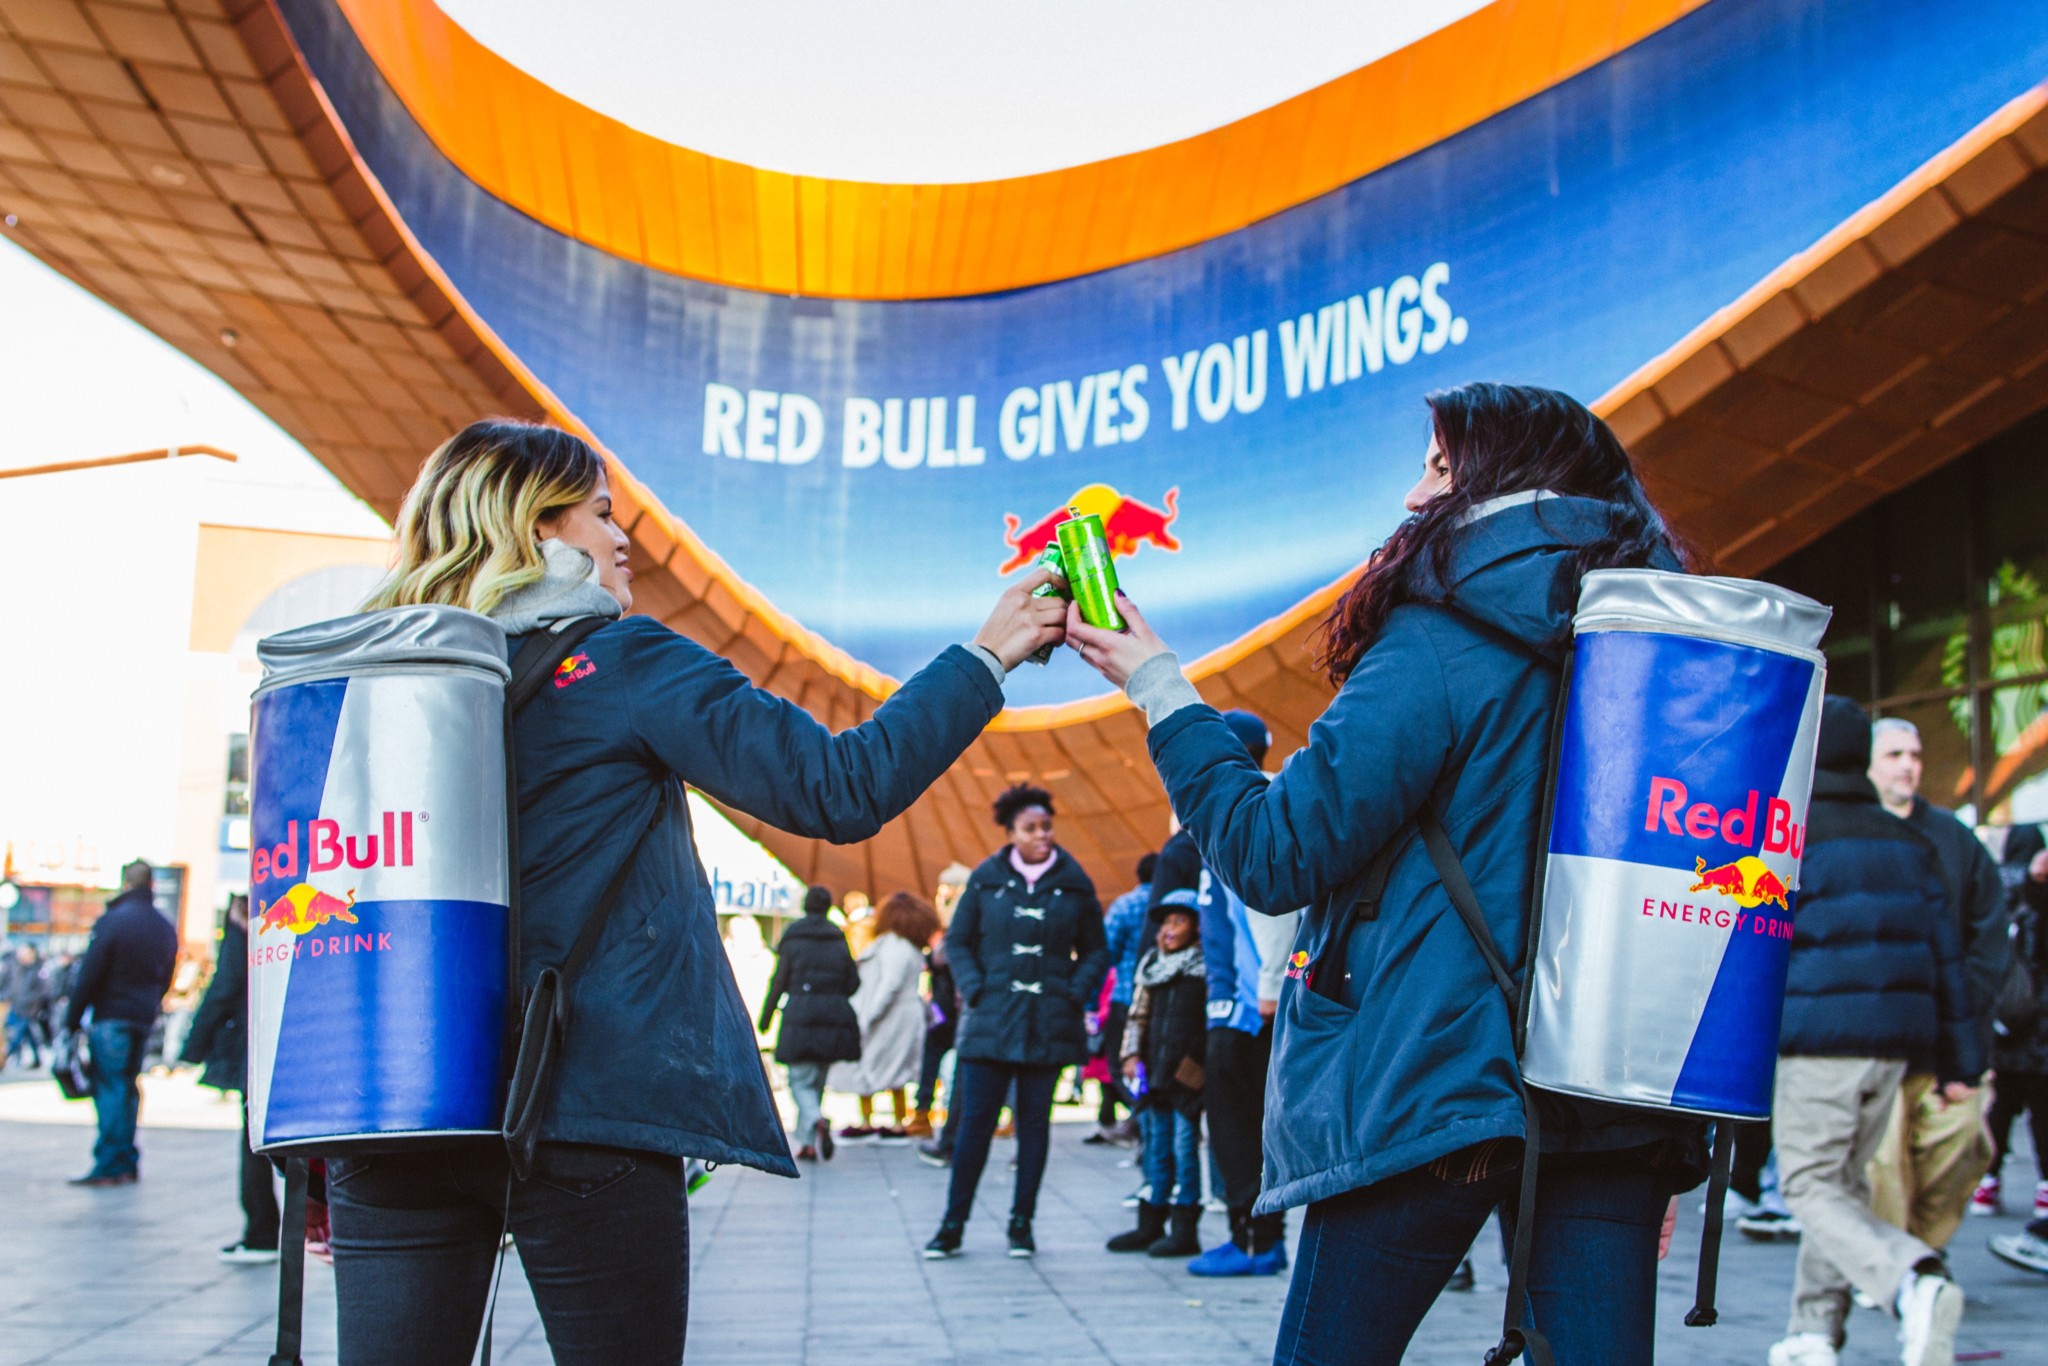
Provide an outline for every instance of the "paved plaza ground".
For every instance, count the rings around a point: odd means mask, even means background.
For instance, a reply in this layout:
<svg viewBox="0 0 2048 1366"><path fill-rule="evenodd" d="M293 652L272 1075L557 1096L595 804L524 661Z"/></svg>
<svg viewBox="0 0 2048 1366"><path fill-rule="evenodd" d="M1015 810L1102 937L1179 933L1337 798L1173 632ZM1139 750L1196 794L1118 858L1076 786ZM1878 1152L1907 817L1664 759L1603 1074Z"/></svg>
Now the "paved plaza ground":
<svg viewBox="0 0 2048 1366"><path fill-rule="evenodd" d="M853 1147L797 1183L727 1168L693 1202L694 1274L690 1360L703 1366L859 1363L1261 1363L1269 1360L1285 1281L1200 1281L1176 1263L1105 1253L1102 1241L1128 1224L1119 1199L1137 1183L1126 1153L1081 1144L1089 1127L1078 1110L1059 1125L1037 1225L1040 1256L1026 1263L1002 1255L1010 1144L998 1142L962 1259L927 1264L918 1252L938 1220L946 1178L905 1147ZM150 1080L145 1112L143 1182L115 1190L72 1190L62 1179L87 1165L90 1107L59 1102L52 1084L0 1076L0 1366L61 1362L117 1366L266 1362L274 1301L275 1271L221 1266L213 1252L238 1232L233 1153L236 1111L180 1077ZM1711 1330L1685 1329L1699 1223L1697 1197L1685 1202L1671 1259L1663 1266L1658 1360L1666 1364L1761 1363L1784 1318L1795 1249L1730 1240L1722 1264L1723 1324ZM2048 1364L2048 1281L1998 1264L1983 1250L1986 1236L2018 1227L2014 1219L1969 1221L1952 1256L1970 1300L1962 1345L1971 1360ZM1502 1270L1483 1257L1477 1294L1443 1296L1407 1358L1418 1366L1477 1366L1497 1330ZM496 1359L507 1366L538 1366L550 1357L517 1267L508 1268ZM333 1362L332 1273L316 1262L308 1273L308 1363ZM1890 1320L1857 1310L1844 1363L1862 1366L1897 1360ZM2032 1183L2015 1157L2008 1186L2025 1191ZM1207 1238L1220 1237L1220 1217L1204 1218Z"/></svg>

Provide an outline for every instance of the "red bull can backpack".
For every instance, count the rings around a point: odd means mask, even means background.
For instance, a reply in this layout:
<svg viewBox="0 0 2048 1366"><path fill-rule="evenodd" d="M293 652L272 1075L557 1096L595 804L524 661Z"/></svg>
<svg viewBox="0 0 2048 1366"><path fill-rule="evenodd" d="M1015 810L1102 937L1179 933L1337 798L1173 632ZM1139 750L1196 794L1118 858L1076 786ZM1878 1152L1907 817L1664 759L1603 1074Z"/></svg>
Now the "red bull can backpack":
<svg viewBox="0 0 2048 1366"><path fill-rule="evenodd" d="M1440 817L1426 805L1416 822L1440 878L1514 1013L1528 1131L1503 1336L1486 1361L1497 1366L1522 1354L1550 1366L1548 1343L1521 1325L1541 1144L1538 1091L1717 1120L1692 1326L1711 1326L1723 1208L1736 1121L1768 1119L1826 666L1818 647L1831 613L1828 607L1769 583L1641 569L1592 571L1583 580L1551 729L1549 775L1522 988L1507 968ZM1399 843L1395 839L1362 877L1361 904L1377 901ZM1341 962L1345 926L1331 939L1323 960ZM1556 660L1511 641L1555 670Z"/></svg>
<svg viewBox="0 0 2048 1366"><path fill-rule="evenodd" d="M285 1161L287 1178L276 1366L299 1361L307 1160L477 1140L506 1142L515 1170L525 1173L549 1098L569 979L589 955L634 854L612 876L564 965L545 969L516 1023L509 1004L519 998L516 788L510 736L516 711L606 618L582 617L535 632L508 667L505 633L485 615L426 604L364 613L268 637L257 648L266 673L252 700L249 1091L251 1148Z"/></svg>

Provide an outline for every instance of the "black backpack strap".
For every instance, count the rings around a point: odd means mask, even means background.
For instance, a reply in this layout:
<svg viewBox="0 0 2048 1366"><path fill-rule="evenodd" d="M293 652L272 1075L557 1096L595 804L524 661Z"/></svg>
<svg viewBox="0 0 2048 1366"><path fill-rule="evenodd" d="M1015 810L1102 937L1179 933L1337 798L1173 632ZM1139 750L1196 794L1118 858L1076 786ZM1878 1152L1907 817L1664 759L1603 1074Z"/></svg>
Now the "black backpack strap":
<svg viewBox="0 0 2048 1366"><path fill-rule="evenodd" d="M1494 941L1482 911L1449 837L1433 807L1425 804L1416 819L1434 866L1447 894L1466 925L1496 983L1508 1001L1512 1019L1520 1016L1520 992Z"/></svg>
<svg viewBox="0 0 2048 1366"><path fill-rule="evenodd" d="M583 641L615 620L597 615L563 619L531 632L511 664L511 678L507 686L508 718L522 709L563 661Z"/></svg>
<svg viewBox="0 0 2048 1366"><path fill-rule="evenodd" d="M1725 1196L1729 1185L1734 1145L1735 1123L1723 1118L1717 1122L1706 1200L1706 1213L1698 1265L1695 1306L1687 1313L1684 1321L1687 1326L1698 1327L1713 1326L1719 1318L1715 1305L1719 1252L1723 1233Z"/></svg>
<svg viewBox="0 0 2048 1366"><path fill-rule="evenodd" d="M1525 1144L1501 1341L1485 1357L1486 1366L1506 1366L1526 1352L1534 1366L1553 1366L1553 1357L1546 1339L1535 1327L1525 1327L1522 1321L1528 1294L1528 1271L1533 1240L1542 1128L1535 1092L1524 1084ZM1494 941L1474 891L1448 835L1432 805L1426 803L1416 818L1428 851L1446 891L1509 1006L1512 1021L1520 1018L1521 994Z"/></svg>
<svg viewBox="0 0 2048 1366"><path fill-rule="evenodd" d="M286 1160L279 1260L279 1303L276 1348L267 1366L301 1366L302 1322L305 1270L305 1228L309 1169L307 1157L293 1156Z"/></svg>
<svg viewBox="0 0 2048 1366"><path fill-rule="evenodd" d="M1341 907L1316 960L1307 973L1304 985L1310 990L1331 1000L1341 1000L1348 940L1357 922L1375 920L1395 858L1406 842L1403 831L1395 831L1364 870L1341 889L1334 901Z"/></svg>

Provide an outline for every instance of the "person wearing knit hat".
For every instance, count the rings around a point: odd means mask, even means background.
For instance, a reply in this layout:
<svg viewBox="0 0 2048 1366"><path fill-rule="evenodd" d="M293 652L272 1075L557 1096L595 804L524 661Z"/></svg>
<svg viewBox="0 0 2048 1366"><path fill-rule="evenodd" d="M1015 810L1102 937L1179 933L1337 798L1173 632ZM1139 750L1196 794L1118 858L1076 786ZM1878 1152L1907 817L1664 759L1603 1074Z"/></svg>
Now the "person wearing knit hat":
<svg viewBox="0 0 2048 1366"><path fill-rule="evenodd" d="M1870 781L1871 731L1868 714L1849 698L1824 699L1801 869L1772 1117L1784 1198L1803 1225L1787 1336L1770 1349L1769 1366L1836 1366L1854 1288L1897 1316L1905 1366L1948 1366L1964 1300L1932 1247L1872 1213L1866 1168L1884 1136L1909 1059L1926 1057L1938 1080L1963 1095L1986 1066L1972 1016L1957 924L1949 911L1950 894L1934 844L1913 825L1886 814Z"/></svg>

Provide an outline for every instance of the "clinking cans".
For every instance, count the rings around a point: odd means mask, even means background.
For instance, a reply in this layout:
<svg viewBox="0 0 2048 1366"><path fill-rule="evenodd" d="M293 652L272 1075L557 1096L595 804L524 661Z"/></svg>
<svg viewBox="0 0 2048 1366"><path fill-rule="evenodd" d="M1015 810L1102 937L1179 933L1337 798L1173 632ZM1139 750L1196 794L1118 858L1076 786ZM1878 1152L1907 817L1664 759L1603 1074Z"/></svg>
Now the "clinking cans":
<svg viewBox="0 0 2048 1366"><path fill-rule="evenodd" d="M386 1146L409 1139L497 1133L501 1124L511 942L504 738L505 636L491 619L451 607L416 606L362 614L268 637L257 648L267 674L253 698L249 1011L250 1143L258 1151Z"/></svg>
<svg viewBox="0 0 2048 1366"><path fill-rule="evenodd" d="M1056 534L1070 594L1087 624L1101 629L1122 630L1126 626L1115 603L1118 581L1114 562L1100 516L1069 508L1069 518L1057 525Z"/></svg>
<svg viewBox="0 0 2048 1366"><path fill-rule="evenodd" d="M1587 574L1578 606L1561 729L1538 937L1528 975L1530 1008L1521 1064L1526 1081L1545 1090L1743 1120L1769 1116L1824 678L1819 643L1830 609L1772 584L1643 570L1609 570Z"/></svg>

